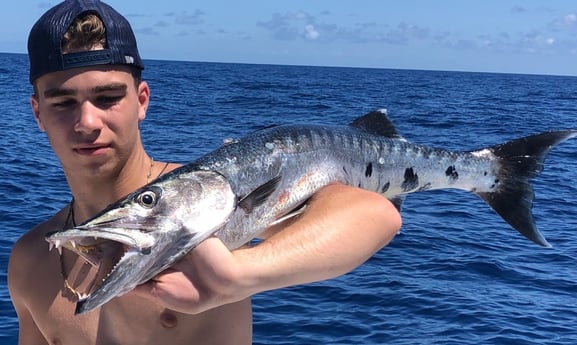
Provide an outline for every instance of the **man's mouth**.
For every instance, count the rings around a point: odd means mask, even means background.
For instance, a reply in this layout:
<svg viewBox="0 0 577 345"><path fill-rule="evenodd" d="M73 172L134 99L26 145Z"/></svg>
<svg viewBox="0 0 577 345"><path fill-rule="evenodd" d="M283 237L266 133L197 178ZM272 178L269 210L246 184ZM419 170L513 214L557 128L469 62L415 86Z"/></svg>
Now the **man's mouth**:
<svg viewBox="0 0 577 345"><path fill-rule="evenodd" d="M103 154L105 151L109 149L109 146L105 145L100 145L98 146L88 146L78 147L74 149L75 152L81 155L86 156L91 156Z"/></svg>

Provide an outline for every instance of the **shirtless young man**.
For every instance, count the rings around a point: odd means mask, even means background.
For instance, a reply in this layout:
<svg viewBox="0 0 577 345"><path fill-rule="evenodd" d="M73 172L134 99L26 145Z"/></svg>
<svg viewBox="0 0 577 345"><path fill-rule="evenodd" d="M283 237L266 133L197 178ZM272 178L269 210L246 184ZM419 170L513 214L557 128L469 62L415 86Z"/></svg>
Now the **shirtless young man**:
<svg viewBox="0 0 577 345"><path fill-rule="evenodd" d="M32 28L29 39L30 80L34 87L30 102L39 128L46 133L52 148L60 161L74 200L48 220L29 231L15 244L10 259L8 280L10 293L19 319L19 344L174 344L250 344L252 333L250 296L258 292L335 277L353 269L390 241L400 228L400 215L386 199L376 194L341 185L329 185L314 196L303 215L288 224L268 231L262 244L229 252L218 238L206 240L172 268L130 293L112 300L96 310L78 316L74 315L76 296L74 292L90 290L95 273L93 268L72 252L65 250L61 256L56 250L49 252L44 237L47 232L69 227L88 219L106 206L164 173L176 168L177 164L154 161L144 150L138 125L145 118L150 92L147 84L140 79L142 65L132 30L126 19L108 6L96 0L67 0L45 13Z"/></svg>

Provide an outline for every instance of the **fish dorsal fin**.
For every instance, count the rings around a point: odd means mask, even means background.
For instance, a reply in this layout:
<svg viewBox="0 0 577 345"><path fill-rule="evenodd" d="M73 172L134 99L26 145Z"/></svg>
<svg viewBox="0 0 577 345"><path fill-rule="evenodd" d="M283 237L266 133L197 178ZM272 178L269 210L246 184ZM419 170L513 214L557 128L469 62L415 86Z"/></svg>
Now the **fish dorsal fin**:
<svg viewBox="0 0 577 345"><path fill-rule="evenodd" d="M403 138L397 133L396 129L391 120L387 117L387 113L386 109L381 109L374 111L370 112L356 119L349 124L351 126L362 130L368 133L392 138Z"/></svg>
<svg viewBox="0 0 577 345"><path fill-rule="evenodd" d="M246 213L250 213L257 207L263 204L271 195L277 188L279 183L281 180L281 175L275 177L261 185L245 196L240 199L237 205L242 208Z"/></svg>

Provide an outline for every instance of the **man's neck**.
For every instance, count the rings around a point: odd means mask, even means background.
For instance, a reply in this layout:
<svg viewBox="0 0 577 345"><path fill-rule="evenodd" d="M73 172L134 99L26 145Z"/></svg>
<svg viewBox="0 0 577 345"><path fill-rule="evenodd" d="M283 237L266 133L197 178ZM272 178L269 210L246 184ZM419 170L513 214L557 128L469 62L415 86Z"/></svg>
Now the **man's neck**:
<svg viewBox="0 0 577 345"><path fill-rule="evenodd" d="M149 182L153 166L153 160L143 152L133 159L128 161L121 168L95 176L81 176L81 174L65 173L74 199L74 210L76 218L75 222L80 223L93 216L107 206L139 188Z"/></svg>

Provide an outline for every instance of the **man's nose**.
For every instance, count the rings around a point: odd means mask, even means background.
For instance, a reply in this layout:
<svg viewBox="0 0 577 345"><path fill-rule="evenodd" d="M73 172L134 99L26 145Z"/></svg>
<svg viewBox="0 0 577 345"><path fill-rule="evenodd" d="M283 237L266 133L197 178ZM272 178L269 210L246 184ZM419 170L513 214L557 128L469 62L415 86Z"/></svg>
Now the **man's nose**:
<svg viewBox="0 0 577 345"><path fill-rule="evenodd" d="M89 101L85 101L80 108L80 113L77 121L75 125L75 130L79 132L90 133L94 131L99 130L103 128L103 124L102 117L104 112Z"/></svg>

